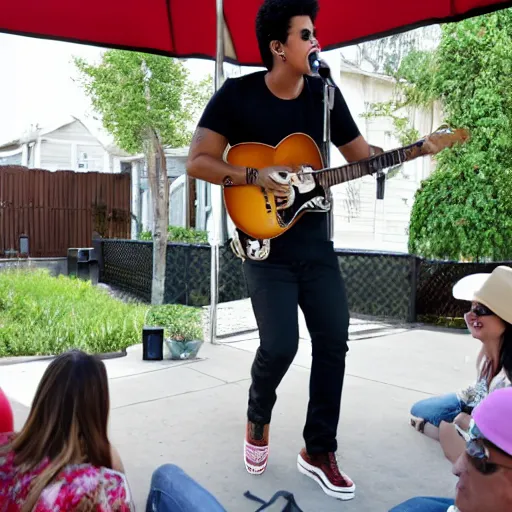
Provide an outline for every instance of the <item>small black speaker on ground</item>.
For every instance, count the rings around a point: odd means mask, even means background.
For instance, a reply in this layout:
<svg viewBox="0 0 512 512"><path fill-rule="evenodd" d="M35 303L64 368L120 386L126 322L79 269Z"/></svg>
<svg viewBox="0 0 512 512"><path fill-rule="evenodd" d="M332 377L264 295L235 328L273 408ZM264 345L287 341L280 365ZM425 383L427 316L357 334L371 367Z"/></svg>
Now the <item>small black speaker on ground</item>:
<svg viewBox="0 0 512 512"><path fill-rule="evenodd" d="M159 361L163 360L163 353L164 331L163 327L144 327L142 333L143 355L143 360L152 361Z"/></svg>

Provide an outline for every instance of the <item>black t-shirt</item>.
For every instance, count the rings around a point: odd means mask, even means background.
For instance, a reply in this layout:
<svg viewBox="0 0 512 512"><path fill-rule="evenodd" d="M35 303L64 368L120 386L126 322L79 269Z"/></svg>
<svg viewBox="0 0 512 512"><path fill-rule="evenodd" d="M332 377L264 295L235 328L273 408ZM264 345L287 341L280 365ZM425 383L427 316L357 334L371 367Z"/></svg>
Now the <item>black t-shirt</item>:
<svg viewBox="0 0 512 512"><path fill-rule="evenodd" d="M267 71L262 71L236 78L228 79L210 100L199 122L199 126L216 132L226 137L231 146L245 142L258 142L276 147L286 136L299 132L309 135L321 149L323 137L323 81L318 77L305 76L305 85L300 95L294 100L284 100L277 97L269 91L264 78ZM272 240L270 244L271 254L270 259L294 259L303 257L318 245L323 245L328 241L327 214L319 213L306 213L292 228L282 235ZM340 91L336 86L334 107L331 113L331 142L338 147L353 141L360 133Z"/></svg>

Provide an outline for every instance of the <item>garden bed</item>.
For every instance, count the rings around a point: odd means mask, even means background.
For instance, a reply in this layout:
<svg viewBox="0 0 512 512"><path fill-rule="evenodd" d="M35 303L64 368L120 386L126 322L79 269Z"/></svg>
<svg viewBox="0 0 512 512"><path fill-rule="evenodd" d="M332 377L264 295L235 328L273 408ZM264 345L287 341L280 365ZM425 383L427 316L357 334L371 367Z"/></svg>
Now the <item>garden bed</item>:
<svg viewBox="0 0 512 512"><path fill-rule="evenodd" d="M153 306L140 303L125 303L110 296L108 292L89 283L65 276L51 277L47 271L39 270L29 271L9 270L0 273L0 357L57 355L71 348L77 348L90 353L103 354L121 351L127 347L141 342L143 325L165 326L165 334L176 339L202 339L201 309L179 305Z"/></svg>

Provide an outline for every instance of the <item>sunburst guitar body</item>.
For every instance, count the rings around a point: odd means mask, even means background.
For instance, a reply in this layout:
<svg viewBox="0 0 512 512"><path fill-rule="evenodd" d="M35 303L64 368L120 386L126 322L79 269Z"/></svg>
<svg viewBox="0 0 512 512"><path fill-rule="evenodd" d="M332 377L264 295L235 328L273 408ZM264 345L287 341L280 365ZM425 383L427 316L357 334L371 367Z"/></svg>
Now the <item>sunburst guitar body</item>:
<svg viewBox="0 0 512 512"><path fill-rule="evenodd" d="M314 196L310 193L301 194L288 208L278 209L276 198L272 192L268 192L256 185L246 185L233 187L224 187L224 198L227 211L235 225L247 235L256 239L269 239L277 237L292 227L307 210L299 211L301 206ZM256 143L244 143L231 147L227 156L227 162L236 166L249 167L260 169L271 166L287 166L299 171L306 165L317 170L322 168L322 157L316 144L309 136L301 134L294 134L284 139L277 147Z"/></svg>
<svg viewBox="0 0 512 512"><path fill-rule="evenodd" d="M318 147L312 138L302 133L295 133L285 138L275 147L259 143L241 143L230 148L226 156L226 161L233 165L260 169L271 166L286 166L292 168L294 172L290 175L291 195L284 202L277 200L273 193L255 185L223 187L224 200L228 214L238 229L255 240L270 239L280 236L289 229L306 213L327 212L330 208L326 192L331 186L373 174L383 174L383 170L391 168L424 155L437 153L443 149L467 140L469 136L466 130L443 128L409 146L378 154L367 159L339 167L324 169L321 154Z"/></svg>

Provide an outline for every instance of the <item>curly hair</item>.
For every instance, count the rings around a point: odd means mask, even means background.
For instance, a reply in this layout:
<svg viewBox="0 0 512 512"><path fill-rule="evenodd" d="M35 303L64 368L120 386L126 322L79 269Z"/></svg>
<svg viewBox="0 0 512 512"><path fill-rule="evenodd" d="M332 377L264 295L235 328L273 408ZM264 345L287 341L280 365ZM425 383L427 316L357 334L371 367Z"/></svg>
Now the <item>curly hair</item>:
<svg viewBox="0 0 512 512"><path fill-rule="evenodd" d="M309 16L314 24L319 10L318 0L264 0L258 12L256 19L256 34L262 61L267 69L271 70L273 66L273 57L269 46L271 41L277 40L284 44L287 40L291 19L296 16Z"/></svg>

